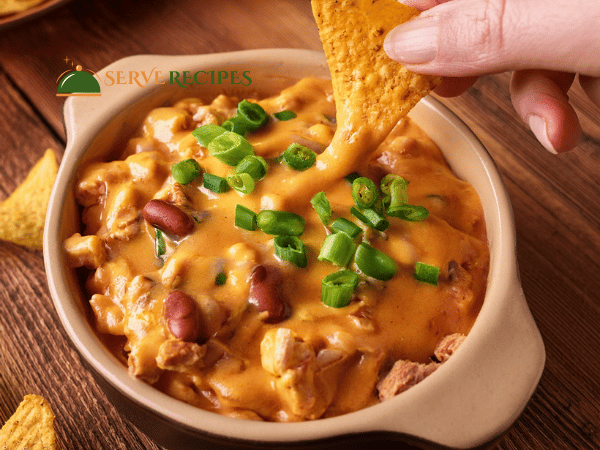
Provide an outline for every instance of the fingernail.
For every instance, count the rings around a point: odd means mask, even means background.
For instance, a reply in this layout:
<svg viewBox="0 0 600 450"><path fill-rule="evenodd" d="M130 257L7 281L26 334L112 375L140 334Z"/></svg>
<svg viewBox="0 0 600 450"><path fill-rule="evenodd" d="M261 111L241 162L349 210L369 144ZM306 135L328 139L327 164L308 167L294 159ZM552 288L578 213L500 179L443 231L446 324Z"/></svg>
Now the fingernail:
<svg viewBox="0 0 600 450"><path fill-rule="evenodd" d="M390 58L402 63L415 64L422 64L436 59L438 48L438 21L436 16L429 17L418 17L396 27L389 32L384 41L384 49Z"/></svg>
<svg viewBox="0 0 600 450"><path fill-rule="evenodd" d="M545 119L539 115L531 114L528 118L528 123L530 128L540 143L549 151L554 154L557 154L557 152L553 145L550 141L548 134L547 123Z"/></svg>

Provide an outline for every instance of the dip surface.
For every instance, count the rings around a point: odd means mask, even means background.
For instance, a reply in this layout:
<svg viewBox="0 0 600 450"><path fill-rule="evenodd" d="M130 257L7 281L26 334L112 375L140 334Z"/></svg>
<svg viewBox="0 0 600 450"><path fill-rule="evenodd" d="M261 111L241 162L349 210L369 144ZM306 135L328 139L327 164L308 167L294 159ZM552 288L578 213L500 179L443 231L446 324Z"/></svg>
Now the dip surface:
<svg viewBox="0 0 600 450"><path fill-rule="evenodd" d="M83 231L64 242L72 267L84 266L90 270L85 289L90 299L91 320L102 340L129 369L130 374L177 398L201 408L234 417L274 421L300 421L340 415L374 404L382 399L380 382L399 359L434 368L442 361L433 354L445 336L468 333L478 315L485 293L489 261L483 209L473 187L453 175L438 147L408 118L401 120L385 141L354 170L378 184L385 174L395 173L407 180L408 203L428 208L429 216L423 222L410 222L389 216L390 227L381 233L364 225L352 215L352 185L331 167L319 167L320 158L309 171L294 171L278 158L291 143L299 143L322 154L331 143L336 127L331 81L305 78L277 96L257 101L271 117L266 125L246 135L255 152L267 161L267 174L247 196L232 190L217 194L203 187L203 175L183 186L174 180L170 168L180 160L195 159L203 172L225 177L236 171L210 154L191 133L198 126L221 123L235 114L239 99L221 95L208 105L195 98L150 111L138 136L131 138L118 161L90 163L80 171L75 195L82 208ZM380 281L362 275L349 305L338 309L321 303L321 279L340 269L330 262L316 260L330 227L324 226L309 200L322 190L331 204L333 218L343 217L364 228L356 243L363 240L393 258L399 269L390 281ZM299 237L306 247L307 267L300 268L275 256L273 236L258 229L251 231L234 226L236 205L242 205L257 213L262 210L288 211L303 217L307 226ZM191 231L180 236L164 232L165 254L157 256L157 230L141 213L152 199L173 205L192 219ZM265 287L286 312L274 321L256 300L257 268L268 273ZM440 268L437 286L415 280L414 274L417 261ZM296 118L278 121L271 114L285 110L295 112ZM192 316L196 329L182 333L181 328Z"/></svg>

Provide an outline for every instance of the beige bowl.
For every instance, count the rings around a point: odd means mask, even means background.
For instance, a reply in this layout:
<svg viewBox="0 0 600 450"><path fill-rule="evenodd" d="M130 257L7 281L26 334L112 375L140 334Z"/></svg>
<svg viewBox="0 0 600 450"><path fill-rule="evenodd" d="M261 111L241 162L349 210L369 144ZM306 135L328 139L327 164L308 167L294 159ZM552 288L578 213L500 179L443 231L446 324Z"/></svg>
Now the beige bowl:
<svg viewBox="0 0 600 450"><path fill-rule="evenodd" d="M431 443L453 448L470 448L483 445L497 438L516 420L534 391L544 367L545 353L541 337L531 315L521 289L516 259L514 222L509 198L497 169L485 149L464 123L434 98L425 98L410 115L440 146L455 173L472 184L479 194L484 208L491 255L488 289L482 309L470 333L457 353L446 363L421 383L389 401L347 415L301 423L273 423L239 420L198 409L168 396L141 381L131 378L126 369L102 344L87 320L86 303L73 271L67 268L62 247L63 240L79 229L79 222L73 194L74 178L79 166L91 158L106 157L117 144L126 140L137 128L148 110L184 97L199 95L210 97L230 88L223 85L196 85L185 88L169 83L169 71L248 71L253 83L248 87L235 87L240 96L276 93L296 79L306 76L330 76L322 53L302 50L273 49L193 56L134 56L117 61L98 73L102 80L109 81L121 71L127 82L130 71L160 72L166 84L155 84L153 79L146 87L127 84L103 84L101 97L71 97L65 103L64 118L68 142L51 199L44 236L44 259L51 293L60 318L73 344L108 397L124 416L164 447L175 449L199 448L209 442L215 448L241 445L250 448L305 448L383 436L425 445Z"/></svg>

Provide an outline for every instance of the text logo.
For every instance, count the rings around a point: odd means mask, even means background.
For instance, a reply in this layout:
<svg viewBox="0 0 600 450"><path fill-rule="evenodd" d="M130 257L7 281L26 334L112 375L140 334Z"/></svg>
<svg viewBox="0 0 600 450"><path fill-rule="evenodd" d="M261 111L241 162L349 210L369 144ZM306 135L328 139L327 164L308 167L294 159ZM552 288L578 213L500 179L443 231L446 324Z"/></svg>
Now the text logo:
<svg viewBox="0 0 600 450"><path fill-rule="evenodd" d="M57 78L57 96L101 96L99 80L96 78L97 74L90 70L83 70L82 65L77 65L74 70L64 72ZM64 60L68 62L68 57Z"/></svg>

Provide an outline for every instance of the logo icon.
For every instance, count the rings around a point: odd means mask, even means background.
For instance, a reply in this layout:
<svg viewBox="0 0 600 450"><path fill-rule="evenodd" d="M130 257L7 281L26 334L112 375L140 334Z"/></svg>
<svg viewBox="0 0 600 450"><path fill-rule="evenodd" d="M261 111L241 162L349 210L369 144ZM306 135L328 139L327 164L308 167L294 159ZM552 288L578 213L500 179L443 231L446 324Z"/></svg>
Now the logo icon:
<svg viewBox="0 0 600 450"><path fill-rule="evenodd" d="M95 77L96 73L90 70L84 70L81 65L77 65L74 70L67 70L60 75L57 80L57 96L101 96L99 81ZM68 62L68 57L64 60Z"/></svg>

